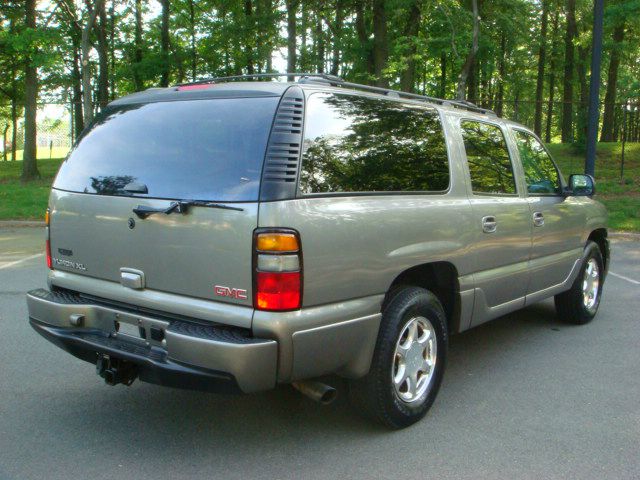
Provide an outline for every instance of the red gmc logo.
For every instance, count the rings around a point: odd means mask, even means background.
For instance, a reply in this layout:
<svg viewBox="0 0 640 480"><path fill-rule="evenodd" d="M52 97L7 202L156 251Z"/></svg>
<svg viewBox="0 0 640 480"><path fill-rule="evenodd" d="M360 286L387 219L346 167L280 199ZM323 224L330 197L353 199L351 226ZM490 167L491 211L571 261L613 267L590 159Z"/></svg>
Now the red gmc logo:
<svg viewBox="0 0 640 480"><path fill-rule="evenodd" d="M215 285L214 288L215 295L225 297L229 297L241 300L247 300L247 290L243 289L232 288L224 286L219 285Z"/></svg>

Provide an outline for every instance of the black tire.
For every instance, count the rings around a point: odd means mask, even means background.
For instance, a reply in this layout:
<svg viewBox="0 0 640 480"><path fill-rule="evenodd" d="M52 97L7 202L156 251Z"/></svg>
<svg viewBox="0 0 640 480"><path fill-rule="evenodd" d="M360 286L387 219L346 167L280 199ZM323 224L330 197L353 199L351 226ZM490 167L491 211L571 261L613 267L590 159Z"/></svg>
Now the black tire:
<svg viewBox="0 0 640 480"><path fill-rule="evenodd" d="M350 382L349 387L350 400L360 413L379 422L392 429L404 428L418 421L424 417L436 398L445 371L448 342L448 335L446 317L442 306L437 297L426 289L415 287L405 287L395 292L391 300L385 305L372 362L369 373L365 377ZM437 352L432 376L425 391L413 401L407 403L400 398L392 379L394 368L396 345L407 324L413 319L421 316L430 322L434 332Z"/></svg>
<svg viewBox="0 0 640 480"><path fill-rule="evenodd" d="M574 283L570 289L554 297L557 315L562 322L578 325L582 325L590 322L596 315L600 302L603 290L604 278L604 268L602 254L598 245L594 242L590 241L586 244L584 259ZM585 304L583 290L584 277L590 261L595 261L599 274L599 281L594 305L589 309Z"/></svg>

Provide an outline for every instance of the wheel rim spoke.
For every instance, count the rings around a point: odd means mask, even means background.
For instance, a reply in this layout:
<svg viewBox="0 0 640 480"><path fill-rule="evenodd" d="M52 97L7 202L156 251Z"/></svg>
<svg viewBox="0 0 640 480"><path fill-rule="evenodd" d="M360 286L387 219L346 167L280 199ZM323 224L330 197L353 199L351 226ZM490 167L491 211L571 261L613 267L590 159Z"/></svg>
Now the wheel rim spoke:
<svg viewBox="0 0 640 480"><path fill-rule="evenodd" d="M594 258L589 259L585 268L583 280L582 284L583 304L586 309L591 312L594 312L598 304L599 286L599 266Z"/></svg>
<svg viewBox="0 0 640 480"><path fill-rule="evenodd" d="M395 390L399 398L405 402L413 402L423 398L433 378L436 361L436 342L435 331L430 321L423 317L415 317L406 322L396 344L392 377Z"/></svg>

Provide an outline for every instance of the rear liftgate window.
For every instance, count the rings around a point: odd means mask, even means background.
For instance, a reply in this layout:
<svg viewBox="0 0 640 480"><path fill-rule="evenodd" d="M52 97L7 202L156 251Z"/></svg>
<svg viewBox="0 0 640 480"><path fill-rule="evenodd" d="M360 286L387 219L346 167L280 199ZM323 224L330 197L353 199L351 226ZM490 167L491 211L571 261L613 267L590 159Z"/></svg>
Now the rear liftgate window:
<svg viewBox="0 0 640 480"><path fill-rule="evenodd" d="M449 166L446 145L439 117L436 110L361 96L317 93L308 98L303 157L299 191L304 194L314 194L348 192L441 192L447 190L449 183Z"/></svg>
<svg viewBox="0 0 640 480"><path fill-rule="evenodd" d="M144 196L159 198L226 201L254 201L258 199L260 178L267 140L279 98L271 97L162 102L130 105L109 108L97 118L62 165L54 185L57 189L103 195L132 195L123 188L130 184L143 184L149 192ZM142 195L139 188L135 195Z"/></svg>

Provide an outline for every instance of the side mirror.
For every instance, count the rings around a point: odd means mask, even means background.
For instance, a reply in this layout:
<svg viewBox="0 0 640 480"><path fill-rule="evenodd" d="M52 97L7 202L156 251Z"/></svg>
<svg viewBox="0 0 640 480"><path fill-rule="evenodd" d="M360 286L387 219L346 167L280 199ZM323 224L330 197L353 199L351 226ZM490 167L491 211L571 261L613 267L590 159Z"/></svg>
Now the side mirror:
<svg viewBox="0 0 640 480"><path fill-rule="evenodd" d="M572 174L569 178L567 189L565 191L565 196L593 196L595 193L595 180L591 175L581 174Z"/></svg>

